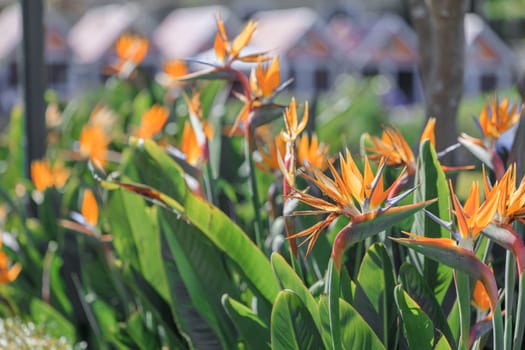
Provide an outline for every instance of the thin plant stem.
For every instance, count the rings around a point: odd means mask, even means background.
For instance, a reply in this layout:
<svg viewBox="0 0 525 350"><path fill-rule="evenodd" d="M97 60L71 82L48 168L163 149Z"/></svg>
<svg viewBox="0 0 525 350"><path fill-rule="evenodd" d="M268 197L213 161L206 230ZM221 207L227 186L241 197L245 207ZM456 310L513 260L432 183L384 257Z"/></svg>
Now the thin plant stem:
<svg viewBox="0 0 525 350"><path fill-rule="evenodd" d="M249 180L251 191L251 195L252 205L254 210L255 220L255 241L258 247L262 249L264 248L261 235L263 230L261 212L260 200L257 185L255 173L255 167L249 140L245 140L245 156L248 162L249 168Z"/></svg>
<svg viewBox="0 0 525 350"><path fill-rule="evenodd" d="M503 322L501 312L501 302L498 302L495 307L495 309L493 312L492 324L493 326L493 349L503 349L505 341L505 337L503 327Z"/></svg>
<svg viewBox="0 0 525 350"><path fill-rule="evenodd" d="M454 277L456 285L457 299L459 307L460 323L460 336L458 349L462 350L464 349L468 349L470 332L470 283L469 276L466 274L458 271L454 271Z"/></svg>
<svg viewBox="0 0 525 350"><path fill-rule="evenodd" d="M214 180L213 175L211 169L210 161L209 160L206 162L205 169L205 173L203 177L205 187L206 191L206 195L207 199L211 204L215 205L217 204L215 191Z"/></svg>
<svg viewBox="0 0 525 350"><path fill-rule="evenodd" d="M523 340L523 336L525 328L525 279L523 273L519 278L518 299L517 297L516 319L513 341L513 349L517 349L521 348Z"/></svg>
<svg viewBox="0 0 525 350"><path fill-rule="evenodd" d="M506 314L505 321L505 340L504 349L511 350L512 339L511 341L512 333L512 319L511 315L514 315L513 311L514 299L515 271L515 258L511 251L507 251L506 254L505 284L505 310Z"/></svg>

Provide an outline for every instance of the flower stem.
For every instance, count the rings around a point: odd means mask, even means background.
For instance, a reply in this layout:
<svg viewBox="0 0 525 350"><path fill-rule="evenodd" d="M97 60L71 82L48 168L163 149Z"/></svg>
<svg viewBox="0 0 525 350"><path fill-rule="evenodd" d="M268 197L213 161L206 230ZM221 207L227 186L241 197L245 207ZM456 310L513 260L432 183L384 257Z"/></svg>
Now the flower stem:
<svg viewBox="0 0 525 350"><path fill-rule="evenodd" d="M469 277L466 273L460 272L456 270L454 273L455 281L456 285L457 299L459 307L460 323L460 336L458 349L468 349L469 342L470 328L470 282Z"/></svg>
<svg viewBox="0 0 525 350"><path fill-rule="evenodd" d="M211 169L211 165L209 161L205 164L206 171L203 177L204 179L204 183L206 191L206 195L208 202L209 202L214 205L217 205L216 200L214 182L213 175Z"/></svg>
<svg viewBox="0 0 525 350"><path fill-rule="evenodd" d="M505 318L505 345L504 349L511 349L512 325L512 317L509 317L515 314L513 312L514 299L515 271L515 267L516 259L511 251L506 251L505 288L505 311L507 316Z"/></svg>
<svg viewBox="0 0 525 350"><path fill-rule="evenodd" d="M523 274L519 276L519 284L517 304L516 313L516 320L514 332L513 343L513 348L516 349L520 348L522 346L524 330L525 330L525 279Z"/></svg>
<svg viewBox="0 0 525 350"><path fill-rule="evenodd" d="M250 146L250 140L246 138L245 143L245 156L248 161L249 169L249 180L251 191L251 198L255 216L255 241L258 247L262 249L264 248L261 235L263 230L262 227L261 209L260 202L255 173L255 167L252 154L252 150Z"/></svg>

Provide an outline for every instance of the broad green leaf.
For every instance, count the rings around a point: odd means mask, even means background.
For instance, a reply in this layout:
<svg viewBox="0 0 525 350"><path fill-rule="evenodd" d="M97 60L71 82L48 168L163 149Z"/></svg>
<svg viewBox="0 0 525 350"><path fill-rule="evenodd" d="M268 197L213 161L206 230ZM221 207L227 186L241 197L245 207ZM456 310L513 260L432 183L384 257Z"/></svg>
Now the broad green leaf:
<svg viewBox="0 0 525 350"><path fill-rule="evenodd" d="M431 320L435 328L443 334L449 344L457 344L451 331L444 313L433 293L427 285L424 279L413 265L405 263L399 268L399 281L403 288L416 303L421 306L422 309Z"/></svg>
<svg viewBox="0 0 525 350"><path fill-rule="evenodd" d="M61 312L69 317L73 317L73 310L70 298L67 293L66 286L65 286L63 277L61 275L60 270L63 266L63 262L62 258L54 254L49 258L51 259L49 269L49 277L50 287L52 295L52 300L56 302L57 308L59 308Z"/></svg>
<svg viewBox="0 0 525 350"><path fill-rule="evenodd" d="M396 322L396 314L392 311L394 308L394 300L393 293L395 285L395 279L392 266L389 255L382 244L373 244L367 251L362 261L357 278L355 298L354 305L363 317L372 327L384 344L393 346Z"/></svg>
<svg viewBox="0 0 525 350"><path fill-rule="evenodd" d="M126 329L127 333L134 342L138 345L140 349L144 350L157 349L161 348L161 346L156 335L146 328L145 321L143 317L139 312L134 312L128 319L126 323Z"/></svg>
<svg viewBox="0 0 525 350"><path fill-rule="evenodd" d="M407 340L410 349L419 349L423 350L428 349L432 349L434 340L434 333L432 321L430 319L416 302L398 285L395 289L395 300L400 314L403 321L403 325L404 335Z"/></svg>
<svg viewBox="0 0 525 350"><path fill-rule="evenodd" d="M110 222L114 245L120 258L124 259L131 264L134 269L141 272L146 280L150 283L165 300L170 302L168 282L162 259L161 248L162 245L160 232L148 212L144 199L134 194L124 191L114 191L110 194L108 209L108 221Z"/></svg>
<svg viewBox="0 0 525 350"><path fill-rule="evenodd" d="M277 253L272 253L271 260L273 270L282 289L288 289L294 291L304 304L308 310L314 322L319 330L322 329L316 301L310 292L292 268L281 255ZM329 346L329 343L324 345Z"/></svg>
<svg viewBox="0 0 525 350"><path fill-rule="evenodd" d="M107 303L100 298L96 297L90 304L91 309L93 314L95 318L96 325L99 329L104 339L109 341L118 342L116 336L119 331L119 326L117 317L116 310Z"/></svg>
<svg viewBox="0 0 525 350"><path fill-rule="evenodd" d="M338 312L340 316L338 326L340 329L341 339L336 348L348 350L359 349L381 350L386 349L368 323L364 320L356 309L342 299L339 299ZM321 296L319 303L319 307L321 319L325 333L330 333L330 329L329 302L326 296Z"/></svg>
<svg viewBox="0 0 525 350"><path fill-rule="evenodd" d="M292 350L313 349L320 349L324 348L322 339L308 310L297 295L293 292L288 290L282 290L277 296L272 310L271 321L271 341L272 349Z"/></svg>
<svg viewBox="0 0 525 350"><path fill-rule="evenodd" d="M172 213L162 209L159 213L160 226L171 254L164 254L164 261L173 259L194 307L213 330L222 343L223 347L229 348L233 346L233 328L221 303L221 298L224 292L235 296L236 292L233 288L233 284L225 265L222 254L201 234L197 228L179 219ZM204 325L187 324L195 330L205 328ZM177 308L178 300L174 297L172 302L174 308ZM196 334L190 334L194 340ZM199 338L203 338L202 334Z"/></svg>
<svg viewBox="0 0 525 350"><path fill-rule="evenodd" d="M341 270L340 274L340 278L341 296L345 301L352 305L354 304L357 287L353 280L351 279L347 269L344 266Z"/></svg>
<svg viewBox="0 0 525 350"><path fill-rule="evenodd" d="M438 159L433 145L426 139L420 146L415 179L415 183L414 202L420 202L436 198L439 200L427 206L426 210L445 221L450 221L450 215L448 206L449 202L449 191L447 181ZM433 291L439 303L442 303L453 277L451 268L425 257L424 262L424 276L428 285ZM443 227L432 219L422 211L415 213L415 219L412 228L412 232L416 234L424 235L431 238L450 238L450 233Z"/></svg>
<svg viewBox="0 0 525 350"><path fill-rule="evenodd" d="M225 253L234 263L252 287L271 304L279 289L272 272L269 261L259 249L237 225L220 210L186 188L182 171L178 165L161 149L152 141L146 140L142 142L132 142L135 146L135 158L139 174L144 182L169 196L182 205L185 217L219 249Z"/></svg>
<svg viewBox="0 0 525 350"><path fill-rule="evenodd" d="M149 285L139 273L135 271L128 265L122 268L122 275L133 294L140 303L141 307L142 315L152 315L155 321L164 331L164 337L169 344L174 348L179 349L188 349L190 342L187 334L183 332L181 328L185 325L185 321L197 319L190 317L190 311L196 313L187 292L184 288L182 283L176 280L180 278L175 267L171 267L175 264L166 261L166 271L169 273L172 284L177 284L182 286L177 290L183 292L178 294L174 293L177 301L176 308L172 308L158 293L153 287Z"/></svg>
<svg viewBox="0 0 525 350"><path fill-rule="evenodd" d="M34 299L31 301L30 308L32 318L36 323L45 326L47 332L51 335L57 337L65 337L70 342L74 342L76 339L75 330L74 326L57 311L49 305L43 301L38 299Z"/></svg>
<svg viewBox="0 0 525 350"><path fill-rule="evenodd" d="M270 331L268 325L263 322L252 310L243 304L233 299L225 294L222 299L222 303L227 313L230 317L248 349L258 350L269 349L270 347Z"/></svg>

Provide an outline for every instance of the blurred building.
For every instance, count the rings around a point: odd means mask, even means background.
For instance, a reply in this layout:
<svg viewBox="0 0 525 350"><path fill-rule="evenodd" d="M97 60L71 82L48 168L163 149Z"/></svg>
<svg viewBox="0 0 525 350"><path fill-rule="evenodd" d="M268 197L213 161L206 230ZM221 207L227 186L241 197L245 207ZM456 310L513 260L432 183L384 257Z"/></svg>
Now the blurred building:
<svg viewBox="0 0 525 350"><path fill-rule="evenodd" d="M403 104L416 102L422 100L422 89L418 71L419 56L417 46L417 38L414 32L400 16L393 14L387 14L374 18L361 18L357 19L346 16L339 16L332 19L329 24L330 31L340 45L344 53L344 68L345 72L357 73L363 76L370 76L381 75L390 80L392 86L390 94L391 102L395 104Z"/></svg>
<svg viewBox="0 0 525 350"><path fill-rule="evenodd" d="M464 93L472 95L476 95L481 92L510 87L514 83L513 77L517 67L517 62L516 57L512 50L503 42L481 17L472 13L468 13L465 19L466 51L465 55L467 64L465 66Z"/></svg>
<svg viewBox="0 0 525 350"><path fill-rule="evenodd" d="M418 70L419 61L416 35L408 24L399 16L391 13L378 16L365 15L361 10L376 4L388 4L380 1L370 3L333 1L323 4L323 12L317 6L255 11L262 6L252 1L228 0L229 6L205 6L185 8L173 8L170 1L120 1L110 4L101 0L86 0L75 2L64 0L54 0L50 2L67 12L64 17L50 7L46 12L46 62L49 87L57 90L64 96L99 84L104 80L105 68L115 62L114 45L119 36L129 32L141 34L150 40L148 55L140 68L152 75L160 70L165 59L190 58L215 63L213 42L216 31L216 15L222 17L232 38L242 30L244 21L238 15L251 6L251 18L258 22L257 29L243 54L266 51L280 56L281 64L281 80L294 79L291 88L295 94L315 94L331 88L339 74L348 73L364 76L384 75L390 83L390 102L394 104L412 103L423 100ZM479 16L468 14L465 21L466 45L465 93L472 94L508 86L513 83L513 72L516 59L512 52ZM18 94L21 29L20 6L15 4L0 11L0 29L4 34L0 44L0 105L11 106ZM278 3L274 1L263 5L278 8L295 2ZM247 72L252 68L253 64L239 63L237 67ZM83 8L89 9L77 17L72 13ZM326 10L333 5L333 11Z"/></svg>
<svg viewBox="0 0 525 350"><path fill-rule="evenodd" d="M96 85L106 77L106 67L115 62L116 58L114 52L115 42L122 35L126 33L135 33L149 38L154 28L157 24L135 4L130 3L110 4L93 8L86 12L72 28L68 36L68 43L72 52L71 68L69 78L74 91L78 86L83 88ZM143 64L144 68L152 73L158 65L156 52L155 48L150 48Z"/></svg>
<svg viewBox="0 0 525 350"><path fill-rule="evenodd" d="M336 42L332 40L324 21L316 12L309 8L302 7L293 9L266 11L258 12L253 15L253 19L257 22L257 27L250 44L259 51L268 52L279 55L281 66L281 80L293 79L292 88L299 93L312 94L328 90L333 84L340 71L340 51Z"/></svg>
<svg viewBox="0 0 525 350"><path fill-rule="evenodd" d="M160 54L163 60L180 59L195 57L199 54L213 47L215 35L217 31L216 16L220 16L225 24L226 30L230 33L236 33L239 29L241 25L234 14L227 8L223 6L204 6L200 7L184 8L174 10L168 14L155 30L152 36L153 43Z"/></svg>

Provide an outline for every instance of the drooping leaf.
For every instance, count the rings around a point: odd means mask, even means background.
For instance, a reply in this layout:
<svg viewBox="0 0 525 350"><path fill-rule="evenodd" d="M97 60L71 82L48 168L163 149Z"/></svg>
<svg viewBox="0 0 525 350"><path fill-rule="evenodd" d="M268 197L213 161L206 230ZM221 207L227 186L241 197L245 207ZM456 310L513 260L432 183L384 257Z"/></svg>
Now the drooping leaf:
<svg viewBox="0 0 525 350"><path fill-rule="evenodd" d="M323 342L315 324L308 310L294 291L284 290L277 295L272 311L271 320L271 344L273 349L293 350L310 349L323 349Z"/></svg>
<svg viewBox="0 0 525 350"><path fill-rule="evenodd" d="M465 273L475 280L481 280L486 289L493 309L498 303L498 292L496 282L493 274L489 267L478 259L475 254L471 251L455 245L451 239L437 239L421 238L391 238L391 239L420 253L426 256L450 267L454 269Z"/></svg>
<svg viewBox="0 0 525 350"><path fill-rule="evenodd" d="M423 350L428 349L432 349L434 340L434 332L432 322L419 305L403 290L401 286L397 285L395 289L395 300L400 314L403 321L403 325L404 335L407 340L410 349L419 349Z"/></svg>
<svg viewBox="0 0 525 350"><path fill-rule="evenodd" d="M415 177L415 184L414 201L418 202L437 198L438 200L427 207L426 210L444 221L450 221L450 216L448 207L449 199L449 191L446 178L433 146L427 139L420 146ZM439 303L442 303L453 277L452 271L449 267L425 257L424 262L424 274L427 285L432 289ZM422 211L414 215L415 219L412 228L412 232L432 238L450 238L450 233L443 227L437 223Z"/></svg>
<svg viewBox="0 0 525 350"><path fill-rule="evenodd" d="M269 349L270 347L270 331L268 325L263 322L253 311L243 304L233 299L229 296L225 294L222 299L222 303L227 313L230 317L241 337L244 341L248 349L258 350Z"/></svg>
<svg viewBox="0 0 525 350"><path fill-rule="evenodd" d="M176 163L151 140L144 140L144 142L132 142L135 148L134 157L137 169L142 181L169 196L183 207L185 217L219 249L225 253L236 265L239 270L254 289L271 304L278 292L278 287L272 272L269 261L238 225L231 221L222 211L191 192L186 187L182 171Z"/></svg>

